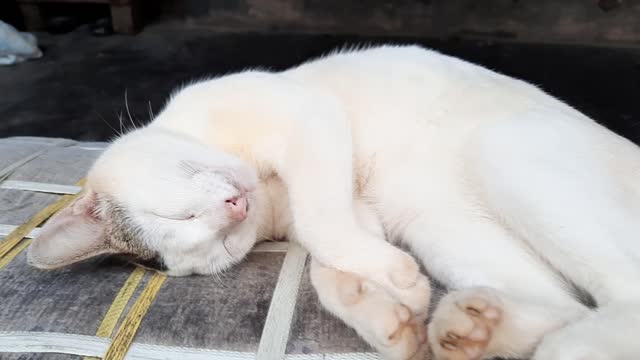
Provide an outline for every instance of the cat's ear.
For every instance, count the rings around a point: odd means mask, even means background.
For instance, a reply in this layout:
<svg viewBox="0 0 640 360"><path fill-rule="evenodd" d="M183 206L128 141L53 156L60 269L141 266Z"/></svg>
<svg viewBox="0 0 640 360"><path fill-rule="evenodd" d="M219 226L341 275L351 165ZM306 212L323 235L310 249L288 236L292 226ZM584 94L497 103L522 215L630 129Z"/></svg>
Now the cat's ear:
<svg viewBox="0 0 640 360"><path fill-rule="evenodd" d="M101 254L116 252L109 247L105 234L105 223L96 215L97 197L93 191L87 191L66 208L54 215L43 227L41 233L33 240L28 252L29 263L33 266L44 269L53 269L86 259Z"/></svg>

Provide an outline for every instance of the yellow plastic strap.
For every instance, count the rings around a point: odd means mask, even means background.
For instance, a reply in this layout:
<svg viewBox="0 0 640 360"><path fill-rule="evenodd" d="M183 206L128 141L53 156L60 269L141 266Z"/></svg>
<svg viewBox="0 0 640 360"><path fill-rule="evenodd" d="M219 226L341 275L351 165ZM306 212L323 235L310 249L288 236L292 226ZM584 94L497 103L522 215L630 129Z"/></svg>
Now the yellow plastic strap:
<svg viewBox="0 0 640 360"><path fill-rule="evenodd" d="M27 239L16 246L8 252L6 256L0 258L0 269L4 268L7 265L23 250L30 244L32 240L31 239Z"/></svg>
<svg viewBox="0 0 640 360"><path fill-rule="evenodd" d="M114 299L109 309L105 315L96 333L96 336L101 337L110 337L125 308L132 296L135 290L144 276L145 270L141 268L137 267L130 275Z"/></svg>
<svg viewBox="0 0 640 360"><path fill-rule="evenodd" d="M54 214L71 203L78 195L75 195L66 195L61 197L60 199L46 207L29 220L16 228L2 241L0 243L0 260L3 260L0 264L0 270L5 266L27 246L20 246L20 251L12 251L32 230L45 221ZM83 186L87 179L83 178L75 184L78 186Z"/></svg>
<svg viewBox="0 0 640 360"><path fill-rule="evenodd" d="M113 301L110 307L106 313L96 333L96 336L101 337L110 337L127 304L130 300L143 277L144 277L145 272L144 268L136 267L125 282ZM83 359L88 360L99 359L95 357L88 357L88 356Z"/></svg>
<svg viewBox="0 0 640 360"><path fill-rule="evenodd" d="M103 359L106 360L123 360L141 323L143 318L159 291L167 276L159 273L154 273L147 285L138 298L130 311L117 331Z"/></svg>

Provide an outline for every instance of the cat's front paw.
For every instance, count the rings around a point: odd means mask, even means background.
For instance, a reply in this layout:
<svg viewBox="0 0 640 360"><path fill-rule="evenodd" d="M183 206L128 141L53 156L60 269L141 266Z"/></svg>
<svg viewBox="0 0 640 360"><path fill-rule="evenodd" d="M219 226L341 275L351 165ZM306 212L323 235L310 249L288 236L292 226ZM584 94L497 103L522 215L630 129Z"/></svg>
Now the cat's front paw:
<svg viewBox="0 0 640 360"><path fill-rule="evenodd" d="M415 314L407 307L394 300L381 288L361 277L348 273L342 273L338 278L337 288L342 310L338 311L344 314L343 319L350 325L370 344L377 350L384 359L393 360L422 360L426 358L428 348L424 313Z"/></svg>
<svg viewBox="0 0 640 360"><path fill-rule="evenodd" d="M422 318L412 316L409 310L401 304L392 305L394 313L392 315L390 308L386 309L382 308L387 314L383 317L387 317L386 321L374 322L370 325L376 334L375 340L372 342L384 359L399 359L424 360L427 354L428 349L426 327Z"/></svg>
<svg viewBox="0 0 640 360"><path fill-rule="evenodd" d="M393 248L393 252L385 254L384 259L387 261L371 261L381 268L368 279L376 283L386 290L388 294L392 297L399 303L406 306L413 314L426 316L429 306L431 291L429 279L420 272L420 267L414 258L408 254L398 249Z"/></svg>
<svg viewBox="0 0 640 360"><path fill-rule="evenodd" d="M494 330L499 326L502 320L502 302L491 289L482 288L471 289L453 292L444 297L436 309L432 320L429 325L429 341L434 355L437 360L476 360L488 357L488 350Z"/></svg>

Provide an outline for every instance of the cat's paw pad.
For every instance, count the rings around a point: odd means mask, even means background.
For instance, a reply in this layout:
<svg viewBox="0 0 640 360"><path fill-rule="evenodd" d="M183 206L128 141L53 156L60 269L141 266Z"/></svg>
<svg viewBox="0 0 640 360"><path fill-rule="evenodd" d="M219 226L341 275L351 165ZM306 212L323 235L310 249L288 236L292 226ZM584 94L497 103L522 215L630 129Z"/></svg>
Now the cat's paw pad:
<svg viewBox="0 0 640 360"><path fill-rule="evenodd" d="M360 335L379 351L384 359L396 360L421 360L425 358L427 351L427 338L423 315L416 316L410 309L394 300L380 287L353 274L343 273L338 279L338 295L346 309L352 325Z"/></svg>
<svg viewBox="0 0 640 360"><path fill-rule="evenodd" d="M444 298L438 307L429 326L431 347L436 359L443 360L476 360L484 357L492 337L492 333L502 320L502 302L491 289L477 288L453 293Z"/></svg>
<svg viewBox="0 0 640 360"><path fill-rule="evenodd" d="M412 256L399 252L398 261L391 267L389 276L393 285L401 289L407 289L415 286L419 278L420 272L419 266Z"/></svg>

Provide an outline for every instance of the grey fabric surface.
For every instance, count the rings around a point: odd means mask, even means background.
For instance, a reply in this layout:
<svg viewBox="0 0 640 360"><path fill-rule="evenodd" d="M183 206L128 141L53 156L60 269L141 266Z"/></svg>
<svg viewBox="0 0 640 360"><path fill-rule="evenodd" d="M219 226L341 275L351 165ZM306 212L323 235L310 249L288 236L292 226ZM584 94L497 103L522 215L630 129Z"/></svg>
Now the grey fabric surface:
<svg viewBox="0 0 640 360"><path fill-rule="evenodd" d="M90 166L100 153L100 151L84 150L78 149L74 147L50 147L48 151L15 171L10 178L13 180L22 180L53 183L57 184L72 185L85 175Z"/></svg>
<svg viewBox="0 0 640 360"><path fill-rule="evenodd" d="M87 335L95 335L102 319L120 288L134 268L117 261L100 259L86 262L58 270L44 271L33 268L26 263L26 252L23 252L6 267L0 271L0 297L2 304L0 308L0 331L38 331L71 333Z"/></svg>
<svg viewBox="0 0 640 360"><path fill-rule="evenodd" d="M258 253L249 255L247 260L227 272L219 278L210 276L196 276L181 278L168 278L144 319L136 339L142 343L175 346L211 348L236 351L256 351L284 254L272 253Z"/></svg>
<svg viewBox="0 0 640 360"><path fill-rule="evenodd" d="M0 170L13 163L30 155L35 153L40 150L46 146L40 144L24 143L17 143L9 141L0 141Z"/></svg>
<svg viewBox="0 0 640 360"><path fill-rule="evenodd" d="M40 193L8 189L0 189L0 224L15 225L20 225L28 220L49 204L55 201L60 197L59 195Z"/></svg>
<svg viewBox="0 0 640 360"><path fill-rule="evenodd" d="M82 360L83 358L82 356L66 354L42 353L37 354L31 353L0 353L0 360Z"/></svg>

